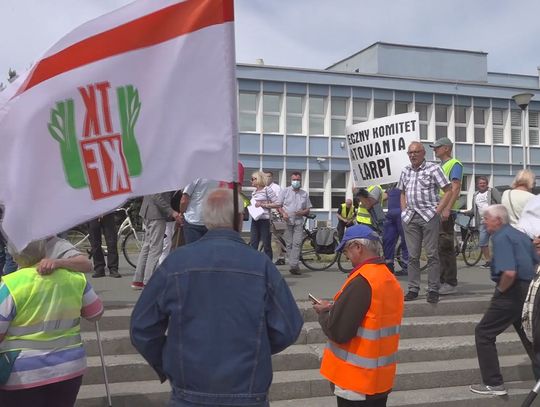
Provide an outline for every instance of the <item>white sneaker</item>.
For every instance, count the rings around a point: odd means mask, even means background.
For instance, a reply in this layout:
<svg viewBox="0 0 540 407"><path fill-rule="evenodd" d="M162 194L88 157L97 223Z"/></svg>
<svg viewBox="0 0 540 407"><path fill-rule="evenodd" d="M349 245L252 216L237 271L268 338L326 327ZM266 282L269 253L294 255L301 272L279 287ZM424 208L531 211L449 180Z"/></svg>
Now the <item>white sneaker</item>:
<svg viewBox="0 0 540 407"><path fill-rule="evenodd" d="M450 285L446 283L443 283L440 288L439 290L439 294L442 295L446 295L453 294L457 293L457 287L455 286Z"/></svg>

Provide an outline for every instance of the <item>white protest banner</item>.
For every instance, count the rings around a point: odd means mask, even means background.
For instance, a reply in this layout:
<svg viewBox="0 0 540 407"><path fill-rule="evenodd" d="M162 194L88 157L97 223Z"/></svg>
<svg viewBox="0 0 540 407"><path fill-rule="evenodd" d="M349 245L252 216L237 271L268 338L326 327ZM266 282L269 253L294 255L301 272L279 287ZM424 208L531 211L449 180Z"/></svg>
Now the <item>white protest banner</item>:
<svg viewBox="0 0 540 407"><path fill-rule="evenodd" d="M199 177L231 181L236 174L237 158L237 123L233 0L139 0L76 28L51 48L15 86L0 97L0 201L6 208L2 227L11 243L19 250L32 240L46 237L116 208L129 198L176 189Z"/></svg>
<svg viewBox="0 0 540 407"><path fill-rule="evenodd" d="M385 117L346 127L346 135L349 152L349 156L354 187L365 187L376 184L382 184L398 182L401 171L409 162L407 151L408 146L412 141L419 140L419 118L418 113L414 112Z"/></svg>

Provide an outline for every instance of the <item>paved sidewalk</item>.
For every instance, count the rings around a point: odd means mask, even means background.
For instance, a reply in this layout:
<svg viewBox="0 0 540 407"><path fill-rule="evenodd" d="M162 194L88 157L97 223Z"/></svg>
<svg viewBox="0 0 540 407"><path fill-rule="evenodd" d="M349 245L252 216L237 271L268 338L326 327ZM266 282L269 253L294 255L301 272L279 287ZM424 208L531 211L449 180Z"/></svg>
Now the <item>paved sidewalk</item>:
<svg viewBox="0 0 540 407"><path fill-rule="evenodd" d="M302 275L298 276L289 274L287 265L278 267L288 284L296 300L307 300L308 292L320 298L331 298L342 285L346 275L338 270L337 264L325 271L311 271L301 267ZM130 286L135 269L130 266L121 257L120 271L124 278L115 279L108 277L94 279L90 275L86 275L102 299L108 306L121 306L134 305L141 292L132 290ZM494 289L494 285L489 278L489 270L478 267L468 267L462 261L458 261L458 293L450 296L441 296L441 301L445 301L445 298L471 297L479 294L484 295L490 295ZM427 275L425 270L422 274L422 288L419 301L424 301L424 297L427 280ZM405 292L407 288L407 276L399 276L398 278Z"/></svg>

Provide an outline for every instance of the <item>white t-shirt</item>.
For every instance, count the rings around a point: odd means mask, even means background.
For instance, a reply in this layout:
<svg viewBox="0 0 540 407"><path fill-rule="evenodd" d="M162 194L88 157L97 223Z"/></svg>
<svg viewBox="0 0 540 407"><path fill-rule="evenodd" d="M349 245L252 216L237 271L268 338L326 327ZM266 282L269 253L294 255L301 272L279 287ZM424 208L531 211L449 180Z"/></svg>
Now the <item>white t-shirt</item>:
<svg viewBox="0 0 540 407"><path fill-rule="evenodd" d="M487 200L488 192L490 191L486 190L485 192L481 193L480 192L476 195L475 199L475 203L478 209L480 217L481 216L483 216L486 208L490 205L489 204Z"/></svg>
<svg viewBox="0 0 540 407"><path fill-rule="evenodd" d="M509 217L509 221L510 225L515 226L518 222L522 212L524 208L530 199L535 196L530 192L516 189L512 190L505 190L502 196L501 203L505 206L508 211Z"/></svg>

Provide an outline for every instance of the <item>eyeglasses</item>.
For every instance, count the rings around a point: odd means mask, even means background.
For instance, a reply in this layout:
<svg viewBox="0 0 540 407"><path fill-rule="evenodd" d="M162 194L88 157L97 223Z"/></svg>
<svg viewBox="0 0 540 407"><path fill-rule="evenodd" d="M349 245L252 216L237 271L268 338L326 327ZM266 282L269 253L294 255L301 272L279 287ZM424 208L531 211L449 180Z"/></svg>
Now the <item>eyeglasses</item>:
<svg viewBox="0 0 540 407"><path fill-rule="evenodd" d="M252 176L251 181L255 181L258 179L254 177L253 178Z"/></svg>
<svg viewBox="0 0 540 407"><path fill-rule="evenodd" d="M420 154L423 152L421 151L410 151L406 153L409 155L415 155Z"/></svg>

